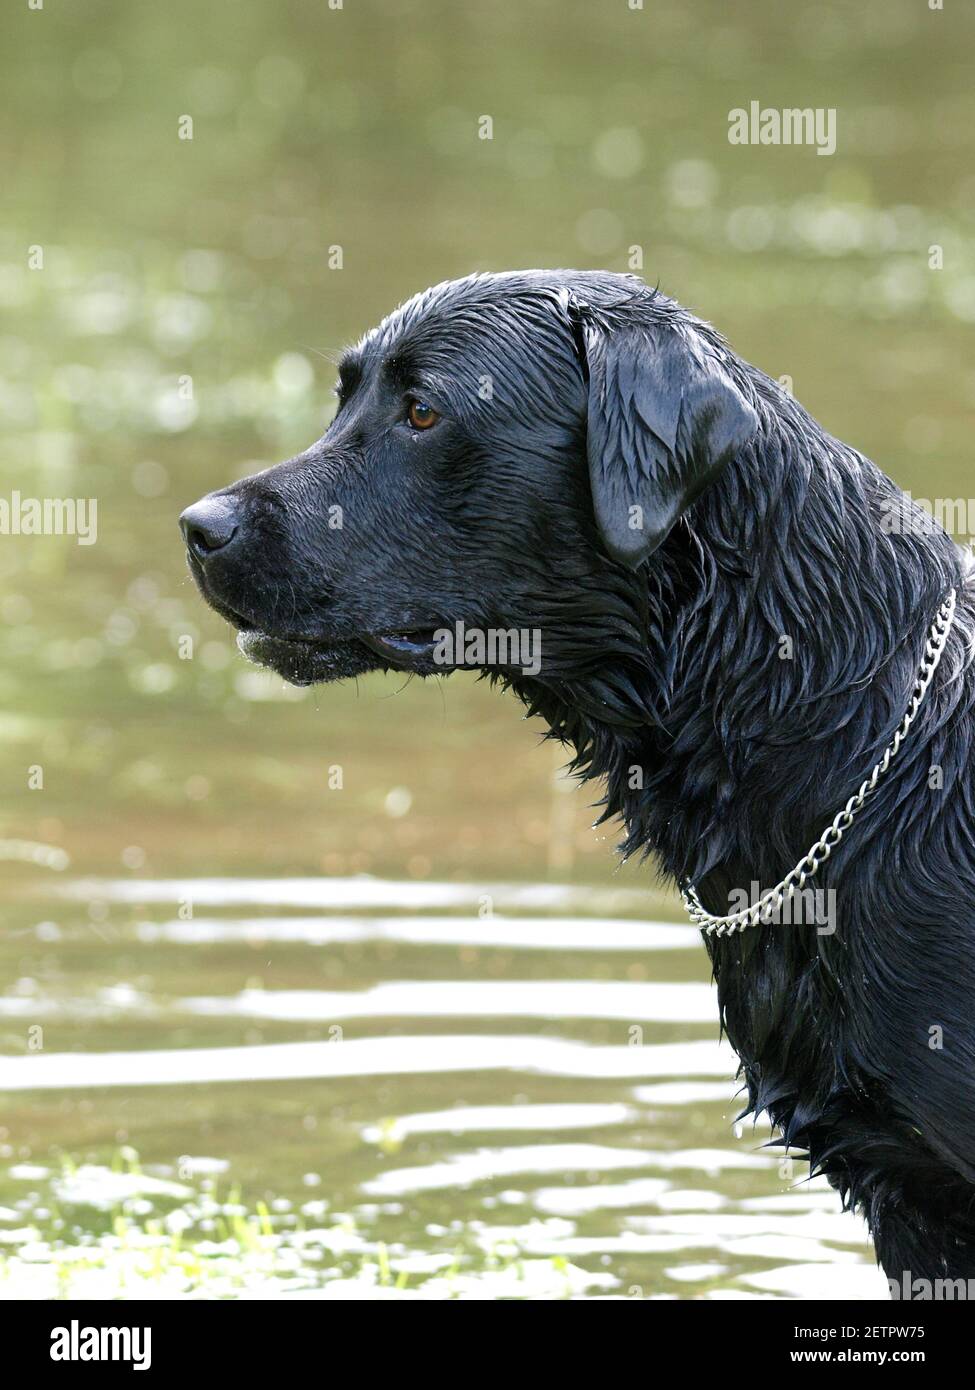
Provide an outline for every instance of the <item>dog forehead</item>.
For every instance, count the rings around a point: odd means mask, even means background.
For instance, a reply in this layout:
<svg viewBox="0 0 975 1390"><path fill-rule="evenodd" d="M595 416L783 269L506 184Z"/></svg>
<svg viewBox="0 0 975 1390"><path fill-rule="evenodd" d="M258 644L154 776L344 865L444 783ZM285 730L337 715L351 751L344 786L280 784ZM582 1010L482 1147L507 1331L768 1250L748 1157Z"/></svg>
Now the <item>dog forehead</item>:
<svg viewBox="0 0 975 1390"><path fill-rule="evenodd" d="M422 388L438 390L445 401L459 408L455 392L466 398L488 381L512 401L529 392L548 398L555 382L568 392L578 372L578 347L571 306L583 309L590 319L608 323L637 298L652 299L655 295L634 277L599 271L531 271L477 274L433 285L402 303L365 334L346 357L348 371L371 379L383 376L401 388L412 380Z"/></svg>
<svg viewBox="0 0 975 1390"><path fill-rule="evenodd" d="M363 337L352 352L359 366L370 373L394 365L433 366L439 370L468 365L472 352L481 362L487 357L541 349L555 350L565 335L566 324L567 272L484 273L441 283L424 290L397 307Z"/></svg>
<svg viewBox="0 0 975 1390"><path fill-rule="evenodd" d="M532 295L515 293L512 285L506 292L500 276L471 278L445 282L415 295L392 311L365 337L370 347L383 353L402 352L411 345L427 345L448 337L454 344L461 344L477 337L502 337L519 332L538 311L544 297L540 285Z"/></svg>

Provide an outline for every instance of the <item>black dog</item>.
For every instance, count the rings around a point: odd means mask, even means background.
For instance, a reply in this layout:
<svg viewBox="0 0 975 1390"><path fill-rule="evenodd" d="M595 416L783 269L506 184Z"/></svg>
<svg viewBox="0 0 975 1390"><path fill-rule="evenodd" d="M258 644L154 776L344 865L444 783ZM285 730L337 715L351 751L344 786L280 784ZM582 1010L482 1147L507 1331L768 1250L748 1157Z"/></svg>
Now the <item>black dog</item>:
<svg viewBox="0 0 975 1390"><path fill-rule="evenodd" d="M341 361L338 413L322 439L297 458L203 499L182 516L191 569L206 599L238 629L244 653L298 683L332 680L375 668L444 671L443 631L538 633L541 661L534 675L487 654L478 662L574 748L578 773L606 780L606 814L623 817L627 852L652 852L673 879L694 883L711 913L728 914L732 892L778 883L841 809L888 745L911 702L932 620L952 589L958 604L940 664L897 759L815 881L835 894L835 932L802 922L754 925L732 936L707 935L726 1032L740 1056L752 1111L762 1111L868 1221L890 1280L975 1277L975 840L973 599L966 554L865 457L830 436L768 377L736 357L711 328L633 278L604 273L527 272L475 276L429 289L393 313Z"/></svg>

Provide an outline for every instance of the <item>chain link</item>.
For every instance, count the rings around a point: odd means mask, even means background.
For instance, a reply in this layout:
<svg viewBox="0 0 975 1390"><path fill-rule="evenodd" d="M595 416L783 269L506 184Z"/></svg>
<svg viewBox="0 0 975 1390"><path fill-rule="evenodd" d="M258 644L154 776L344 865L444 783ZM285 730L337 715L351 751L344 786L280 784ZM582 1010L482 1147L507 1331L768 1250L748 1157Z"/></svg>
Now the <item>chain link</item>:
<svg viewBox="0 0 975 1390"><path fill-rule="evenodd" d="M703 906L694 885L688 882L680 885L681 898L692 922L707 935L729 935L770 920L781 908L787 897L802 889L828 859L853 823L855 818L887 772L908 735L940 662L955 615L956 594L953 588L940 607L925 644L924 653L912 697L902 721L881 759L809 851L780 883L763 894L747 908L722 916L709 913Z"/></svg>

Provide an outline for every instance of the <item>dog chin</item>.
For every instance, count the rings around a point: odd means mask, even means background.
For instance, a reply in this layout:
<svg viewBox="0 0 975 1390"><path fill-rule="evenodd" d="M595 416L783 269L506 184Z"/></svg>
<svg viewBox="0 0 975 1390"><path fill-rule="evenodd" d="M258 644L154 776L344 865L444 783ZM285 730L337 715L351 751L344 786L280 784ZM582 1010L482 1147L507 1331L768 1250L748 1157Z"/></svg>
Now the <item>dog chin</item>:
<svg viewBox="0 0 975 1390"><path fill-rule="evenodd" d="M328 644L278 638L254 629L237 632L237 645L242 654L252 663L271 669L293 685L302 686L341 680L381 668L383 664L376 654L355 640Z"/></svg>

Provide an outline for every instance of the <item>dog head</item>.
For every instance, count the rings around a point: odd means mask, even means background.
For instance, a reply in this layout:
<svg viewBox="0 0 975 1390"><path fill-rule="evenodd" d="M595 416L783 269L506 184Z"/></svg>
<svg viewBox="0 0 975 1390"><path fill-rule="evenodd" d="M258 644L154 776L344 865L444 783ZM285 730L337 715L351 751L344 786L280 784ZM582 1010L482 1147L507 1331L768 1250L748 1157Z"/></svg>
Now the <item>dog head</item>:
<svg viewBox="0 0 975 1390"><path fill-rule="evenodd" d="M338 410L325 435L301 455L201 499L181 517L191 571L207 602L237 628L243 652L298 684L339 678L391 666L429 674L467 665L565 678L582 664L603 662L613 643L614 610L639 584L639 570L758 426L746 380L713 332L634 278L605 273L531 272L474 276L432 288L404 304L344 355L339 368ZM599 612L603 635L594 642L591 618Z"/></svg>

